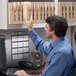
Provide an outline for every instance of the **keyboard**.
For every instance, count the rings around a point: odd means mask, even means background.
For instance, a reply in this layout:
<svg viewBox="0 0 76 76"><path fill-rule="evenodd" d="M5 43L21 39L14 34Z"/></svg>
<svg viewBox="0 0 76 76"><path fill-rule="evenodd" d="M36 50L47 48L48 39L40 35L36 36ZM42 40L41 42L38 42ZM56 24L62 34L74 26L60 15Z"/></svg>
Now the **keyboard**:
<svg viewBox="0 0 76 76"><path fill-rule="evenodd" d="M21 69L15 68L8 68L6 72L6 76L14 76L14 73L19 70Z"/></svg>

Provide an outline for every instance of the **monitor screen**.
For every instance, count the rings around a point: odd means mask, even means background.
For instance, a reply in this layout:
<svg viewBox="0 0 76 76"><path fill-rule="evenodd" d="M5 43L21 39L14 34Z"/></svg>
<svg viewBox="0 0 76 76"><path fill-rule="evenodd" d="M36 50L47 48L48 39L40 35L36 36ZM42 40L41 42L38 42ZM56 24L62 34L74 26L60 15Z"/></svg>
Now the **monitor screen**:
<svg viewBox="0 0 76 76"><path fill-rule="evenodd" d="M4 36L0 36L0 71L7 69L6 68L6 58L5 45L5 37Z"/></svg>

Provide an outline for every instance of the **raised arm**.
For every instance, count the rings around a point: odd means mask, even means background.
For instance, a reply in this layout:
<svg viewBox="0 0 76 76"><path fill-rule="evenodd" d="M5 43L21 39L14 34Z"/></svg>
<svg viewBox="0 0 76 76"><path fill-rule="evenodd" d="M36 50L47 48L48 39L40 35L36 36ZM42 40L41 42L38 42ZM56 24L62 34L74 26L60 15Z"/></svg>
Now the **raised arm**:
<svg viewBox="0 0 76 76"><path fill-rule="evenodd" d="M31 19L29 21L25 19L25 23L28 30L28 34L32 40L37 50L42 54L46 56L49 54L50 48L49 50L50 45L50 42L44 42L37 34L34 30L33 27L33 21L31 16Z"/></svg>

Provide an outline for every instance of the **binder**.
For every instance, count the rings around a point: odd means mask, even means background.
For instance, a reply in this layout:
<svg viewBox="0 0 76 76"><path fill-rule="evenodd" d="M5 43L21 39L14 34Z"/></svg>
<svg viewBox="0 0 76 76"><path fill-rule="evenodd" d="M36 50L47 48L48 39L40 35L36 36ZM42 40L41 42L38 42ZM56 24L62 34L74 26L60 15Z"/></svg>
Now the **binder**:
<svg viewBox="0 0 76 76"><path fill-rule="evenodd" d="M28 13L27 15L28 11L28 5L25 1L23 4L23 18L28 20Z"/></svg>
<svg viewBox="0 0 76 76"><path fill-rule="evenodd" d="M35 2L35 4L36 8L35 6L36 12L36 18L35 23L39 23L39 2Z"/></svg>
<svg viewBox="0 0 76 76"><path fill-rule="evenodd" d="M51 2L49 3L50 7L50 16L54 15L53 14L53 3Z"/></svg>
<svg viewBox="0 0 76 76"><path fill-rule="evenodd" d="M44 13L43 11L44 7L43 5L45 5L41 2L39 2L39 22L42 23L43 23L44 17L43 19Z"/></svg>

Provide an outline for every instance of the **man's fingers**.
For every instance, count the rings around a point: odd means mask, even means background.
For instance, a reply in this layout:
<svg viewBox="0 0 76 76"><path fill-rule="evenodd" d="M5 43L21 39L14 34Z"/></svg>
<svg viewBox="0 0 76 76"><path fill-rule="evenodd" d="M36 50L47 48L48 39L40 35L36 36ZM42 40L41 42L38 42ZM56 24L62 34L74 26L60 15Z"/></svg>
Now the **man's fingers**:
<svg viewBox="0 0 76 76"><path fill-rule="evenodd" d="M30 20L33 21L32 14Z"/></svg>
<svg viewBox="0 0 76 76"><path fill-rule="evenodd" d="M18 75L20 71L17 71L13 74L16 76L18 76Z"/></svg>
<svg viewBox="0 0 76 76"><path fill-rule="evenodd" d="M26 19L25 18L23 19L24 23L26 23Z"/></svg>
<svg viewBox="0 0 76 76"><path fill-rule="evenodd" d="M28 20L24 18L24 23L27 24L28 22Z"/></svg>
<svg viewBox="0 0 76 76"><path fill-rule="evenodd" d="M13 74L16 76L24 76L28 74L23 70L18 70L20 71L17 71Z"/></svg>
<svg viewBox="0 0 76 76"><path fill-rule="evenodd" d="M17 71L13 74L16 76L17 76L17 72L19 71Z"/></svg>

